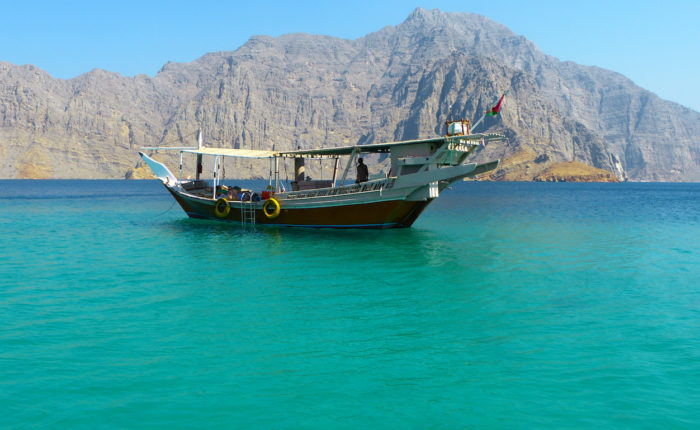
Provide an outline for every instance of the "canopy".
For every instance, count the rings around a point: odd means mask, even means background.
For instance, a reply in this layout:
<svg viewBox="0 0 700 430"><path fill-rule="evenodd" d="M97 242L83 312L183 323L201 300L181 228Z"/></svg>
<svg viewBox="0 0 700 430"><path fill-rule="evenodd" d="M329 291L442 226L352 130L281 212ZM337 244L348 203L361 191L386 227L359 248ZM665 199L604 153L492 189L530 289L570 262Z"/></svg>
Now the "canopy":
<svg viewBox="0 0 700 430"><path fill-rule="evenodd" d="M322 149L309 149L279 152L276 156L285 157L331 157L350 154L354 151L360 153L378 153L389 152L392 147L407 145L430 143L460 142L468 140L477 142L483 140L489 141L505 139L504 135L492 133L486 134L479 133L479 134L456 136L449 136L426 139L412 140L386 143L382 143L352 146L346 146Z"/></svg>
<svg viewBox="0 0 700 430"><path fill-rule="evenodd" d="M483 134L479 133L465 136L447 136L434 138L362 145L348 146L320 149L306 149L287 151L278 151L224 148L200 148L184 147L180 148L166 147L146 147L141 149L146 150L179 150L183 152L203 155L261 159L279 157L290 158L301 157L314 158L335 157L355 153L382 153L389 152L392 147L407 145L431 143L442 144L446 142L457 142L462 143L466 140L476 142L481 141L500 140L505 139L505 135L495 133Z"/></svg>
<svg viewBox="0 0 700 430"><path fill-rule="evenodd" d="M429 139L415 140L397 142L372 144L351 146L345 146L332 148L300 150L281 152L278 155L282 157L309 157L350 155L353 151L363 153L375 153L388 152L392 146L397 146L421 143L443 143L446 139L443 137Z"/></svg>
<svg viewBox="0 0 700 430"><path fill-rule="evenodd" d="M237 149L229 148L196 148L183 150L181 152L214 156L219 156L243 158L249 158L262 159L275 157L277 153L275 151L263 150Z"/></svg>

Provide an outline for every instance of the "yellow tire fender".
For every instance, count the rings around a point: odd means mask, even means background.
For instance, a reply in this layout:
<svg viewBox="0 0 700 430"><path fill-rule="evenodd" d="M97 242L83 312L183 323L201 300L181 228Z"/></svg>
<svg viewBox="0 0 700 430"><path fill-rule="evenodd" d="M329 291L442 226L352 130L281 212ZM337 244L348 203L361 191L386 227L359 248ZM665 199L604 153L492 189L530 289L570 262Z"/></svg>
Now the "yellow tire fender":
<svg viewBox="0 0 700 430"><path fill-rule="evenodd" d="M273 219L279 216L281 209L281 205L276 199L271 197L264 202L262 209L265 216L269 219ZM270 210L272 206L272 212Z"/></svg>
<svg viewBox="0 0 700 430"><path fill-rule="evenodd" d="M214 206L214 214L219 218L225 218L229 213L231 208L229 202L224 198L219 198L216 202Z"/></svg>

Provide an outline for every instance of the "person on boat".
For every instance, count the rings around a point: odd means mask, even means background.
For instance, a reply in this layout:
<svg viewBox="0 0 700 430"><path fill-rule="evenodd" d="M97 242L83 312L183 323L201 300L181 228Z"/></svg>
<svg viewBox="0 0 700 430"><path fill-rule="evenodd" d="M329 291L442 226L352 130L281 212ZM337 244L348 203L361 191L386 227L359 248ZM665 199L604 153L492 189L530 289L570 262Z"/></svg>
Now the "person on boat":
<svg viewBox="0 0 700 430"><path fill-rule="evenodd" d="M228 197L229 200L239 200L240 198L239 193L240 195L241 189L241 188L237 186L236 186L229 188Z"/></svg>
<svg viewBox="0 0 700 430"><path fill-rule="evenodd" d="M358 159L357 170L356 179L355 183L359 183L368 181L369 176L368 174L368 170L367 166L366 166L363 161L363 157Z"/></svg>
<svg viewBox="0 0 700 430"><path fill-rule="evenodd" d="M227 186L225 185L217 185L216 190L216 195L218 196L225 195L229 193L229 190Z"/></svg>

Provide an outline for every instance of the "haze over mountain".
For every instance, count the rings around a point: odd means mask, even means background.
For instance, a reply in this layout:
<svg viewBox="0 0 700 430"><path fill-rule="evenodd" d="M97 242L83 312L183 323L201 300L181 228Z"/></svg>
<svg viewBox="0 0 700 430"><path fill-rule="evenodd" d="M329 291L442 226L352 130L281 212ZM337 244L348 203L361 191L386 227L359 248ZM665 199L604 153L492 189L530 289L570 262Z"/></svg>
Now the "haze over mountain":
<svg viewBox="0 0 700 430"><path fill-rule="evenodd" d="M616 72L560 61L539 51L531 42L483 16L416 9L404 22L354 40L295 33L279 37L255 36L234 52L209 53L191 63L167 63L154 78L141 75L131 78L98 69L70 80L55 79L36 67L0 63L0 178L119 178L129 174L138 162L137 149L145 145L193 146L195 132L201 127L208 145L241 148L290 149L402 140L443 134L446 118L477 118L491 107L501 93L509 91L501 114L485 123L489 130L505 132L510 142L481 148L478 159L513 159L495 174L496 179L532 179L556 162L579 161L639 181L700 181L700 113L661 99ZM238 177L266 175L266 166L241 167Z"/></svg>

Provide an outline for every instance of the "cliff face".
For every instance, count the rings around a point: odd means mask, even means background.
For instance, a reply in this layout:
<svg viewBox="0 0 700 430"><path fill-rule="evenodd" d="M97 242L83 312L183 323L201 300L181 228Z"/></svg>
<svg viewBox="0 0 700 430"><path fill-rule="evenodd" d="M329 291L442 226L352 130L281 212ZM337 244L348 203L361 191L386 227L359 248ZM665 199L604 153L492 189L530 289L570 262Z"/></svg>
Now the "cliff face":
<svg viewBox="0 0 700 430"><path fill-rule="evenodd" d="M33 66L16 66L0 62L0 178L121 178L136 162L135 151L141 146L150 145L161 140L164 126L180 105L194 96L212 81L216 73L209 65L213 54L188 65L166 65L154 79L142 75L132 78L101 70L95 70L71 80L52 79L48 74Z"/></svg>
<svg viewBox="0 0 700 430"><path fill-rule="evenodd" d="M499 130L509 136L509 143L484 147L477 156L482 160L530 157L525 162L505 164L496 177L534 178L555 163L577 161L627 176L632 180L700 181L700 114L659 98L616 73L559 61L540 52L533 44L482 16L416 9L402 25L386 28L354 41L296 33L276 38L256 36L236 51L208 54L190 64L167 64L153 79L142 75L130 79L98 69L69 81L54 79L35 67L0 63L0 177L124 177L137 163L137 147L149 145L193 145L195 130L202 128L208 146L284 149L360 144L441 135L447 118L475 118L491 107L500 93L509 90L501 116L489 119L478 131ZM264 176L268 166L234 166L243 169L230 176Z"/></svg>

